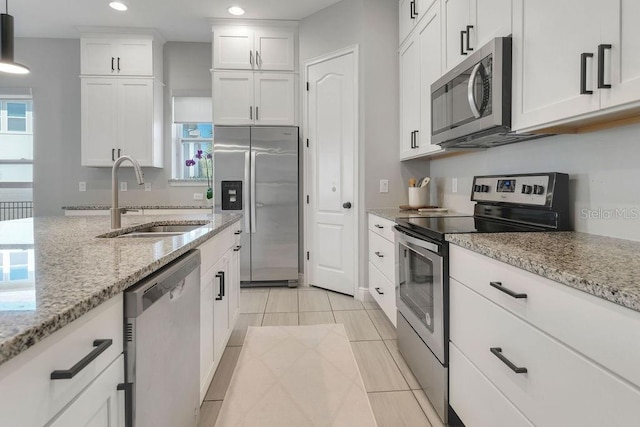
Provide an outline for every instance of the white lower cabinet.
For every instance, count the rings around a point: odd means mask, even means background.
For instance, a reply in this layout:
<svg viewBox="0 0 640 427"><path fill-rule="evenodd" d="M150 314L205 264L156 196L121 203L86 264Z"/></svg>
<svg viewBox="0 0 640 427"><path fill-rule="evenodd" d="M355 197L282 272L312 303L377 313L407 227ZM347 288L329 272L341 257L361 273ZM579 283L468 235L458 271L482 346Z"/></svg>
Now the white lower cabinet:
<svg viewBox="0 0 640 427"><path fill-rule="evenodd" d="M583 326L580 320L584 314L592 313L592 337L598 337L601 331L624 331L634 315L630 310L627 316L618 319L602 314L598 302L581 299L580 295L562 294L554 289L547 289L542 280L514 276L515 268L475 254L476 261L470 252L453 246L451 251L450 308L450 386L451 404L467 427L493 425L580 426L624 427L638 424L638 408L640 404L640 387L634 384L636 368L627 371L607 368L609 361L590 347L582 345ZM624 339L607 347L607 352L621 354L630 360L638 360L639 353L636 342L626 343ZM545 297L545 293L563 303L562 325L548 324L539 315L546 305L549 316L555 317L556 306ZM640 318L635 316L637 330ZM486 258L483 264L478 263L480 258ZM619 307L610 307L613 313ZM517 299L506 292L513 292Z"/></svg>
<svg viewBox="0 0 640 427"><path fill-rule="evenodd" d="M201 258L200 345L200 400L203 400L214 375L239 314L240 281L239 268L239 248L239 234L234 234L240 227L239 222L224 230L217 235L200 246Z"/></svg>
<svg viewBox="0 0 640 427"><path fill-rule="evenodd" d="M369 213L368 224L369 234L369 261L368 265L369 281L369 292L370 294L393 324L395 326L397 321L396 302L395 269L396 259L393 229L396 223Z"/></svg>
<svg viewBox="0 0 640 427"><path fill-rule="evenodd" d="M61 412L49 426L54 427L125 427L125 406L124 391L118 390L118 385L124 382L124 355L120 355L117 359L88 386L70 405Z"/></svg>

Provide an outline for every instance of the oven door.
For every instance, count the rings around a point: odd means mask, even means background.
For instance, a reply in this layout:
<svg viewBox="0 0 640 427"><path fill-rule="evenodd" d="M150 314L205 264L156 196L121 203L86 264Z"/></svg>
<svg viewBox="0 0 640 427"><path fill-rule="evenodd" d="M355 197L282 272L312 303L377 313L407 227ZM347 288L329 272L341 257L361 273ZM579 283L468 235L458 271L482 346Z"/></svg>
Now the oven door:
<svg viewBox="0 0 640 427"><path fill-rule="evenodd" d="M398 262L396 266L397 300L397 307L400 312L443 365L446 365L444 335L445 328L444 321L444 288L442 244L416 238L396 229L396 237L398 256Z"/></svg>

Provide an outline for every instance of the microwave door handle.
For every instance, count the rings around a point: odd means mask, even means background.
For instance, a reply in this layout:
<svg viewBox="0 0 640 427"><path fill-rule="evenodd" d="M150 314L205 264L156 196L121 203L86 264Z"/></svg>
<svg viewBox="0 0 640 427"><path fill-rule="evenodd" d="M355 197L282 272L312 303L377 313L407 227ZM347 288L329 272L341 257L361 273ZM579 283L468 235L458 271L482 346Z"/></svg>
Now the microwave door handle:
<svg viewBox="0 0 640 427"><path fill-rule="evenodd" d="M474 89L475 83L483 63L478 63L472 70L469 78L467 95L470 108L475 118L479 118L482 116L482 112L478 109L475 97L475 93Z"/></svg>

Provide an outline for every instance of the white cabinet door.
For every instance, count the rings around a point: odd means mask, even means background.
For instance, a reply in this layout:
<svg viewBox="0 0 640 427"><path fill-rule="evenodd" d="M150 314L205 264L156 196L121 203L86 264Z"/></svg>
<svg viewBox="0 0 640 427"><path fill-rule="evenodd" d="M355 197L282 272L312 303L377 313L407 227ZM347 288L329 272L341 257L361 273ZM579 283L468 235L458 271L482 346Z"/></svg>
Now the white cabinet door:
<svg viewBox="0 0 640 427"><path fill-rule="evenodd" d="M262 125L295 125L295 119L294 74L281 73L254 73L255 91L255 100L254 123Z"/></svg>
<svg viewBox="0 0 640 427"><path fill-rule="evenodd" d="M111 75L116 73L116 56L114 52L114 44L112 39L98 38L83 38L81 41L81 74L104 75Z"/></svg>
<svg viewBox="0 0 640 427"><path fill-rule="evenodd" d="M124 39L117 42L117 55L116 64L117 74L121 76L153 76L153 53L151 40L132 40Z"/></svg>
<svg viewBox="0 0 640 427"><path fill-rule="evenodd" d="M153 81L145 79L127 79L118 81L118 112L119 146L121 155L130 155L139 162L141 166L153 166Z"/></svg>
<svg viewBox="0 0 640 427"><path fill-rule="evenodd" d="M468 26L472 25L470 17L471 9L471 0L443 0L441 4L442 5L443 25L443 51L444 71L448 71L458 64L472 52L467 48L474 46L468 46L467 41L469 37L469 45L473 28L467 36Z"/></svg>
<svg viewBox="0 0 640 427"><path fill-rule="evenodd" d="M510 35L512 31L512 0L473 0L471 4L471 12L470 21L473 26L470 33L470 47L476 49L480 48L494 38L499 37L506 37Z"/></svg>
<svg viewBox="0 0 640 427"><path fill-rule="evenodd" d="M124 383L124 356L121 355L84 390L78 395L76 399L49 424L50 427L125 427L125 414L124 391L117 390L118 384Z"/></svg>
<svg viewBox="0 0 640 427"><path fill-rule="evenodd" d="M213 30L213 69L243 69L250 70L254 68L255 59L254 50L254 32L246 28L222 28Z"/></svg>
<svg viewBox="0 0 640 427"><path fill-rule="evenodd" d="M213 369L215 356L214 343L214 290L216 279L214 269L210 269L201 277L200 314L200 402L204 399L210 383L213 377L214 373Z"/></svg>
<svg viewBox="0 0 640 427"><path fill-rule="evenodd" d="M420 80L419 88L420 106L420 131L417 137L417 143L418 147L415 151L419 154L426 154L442 150L437 144L431 144L431 84L439 78L442 73L441 54L442 50L439 5L436 5L420 23L417 35L418 39Z"/></svg>
<svg viewBox="0 0 640 427"><path fill-rule="evenodd" d="M412 13L415 9L415 5L414 0L399 0L399 38L400 44L402 44L411 31L415 25L417 18L414 13Z"/></svg>
<svg viewBox="0 0 640 427"><path fill-rule="evenodd" d="M608 2L603 12L602 38L601 43L605 45L611 45L611 49L598 49L603 52L604 70L603 82L612 86L609 88L600 88L601 107L606 108L640 100L640 58L637 45L640 35L640 27L637 20L640 15L640 3L636 0L616 0ZM597 52L598 60L601 60Z"/></svg>
<svg viewBox="0 0 640 427"><path fill-rule="evenodd" d="M234 247L230 253L227 284L229 299L229 327L233 328L239 313L240 289L240 245Z"/></svg>
<svg viewBox="0 0 640 427"><path fill-rule="evenodd" d="M264 29L256 31L254 45L255 49L254 68L261 70L270 70L293 71L295 67L294 50L294 31Z"/></svg>
<svg viewBox="0 0 640 427"><path fill-rule="evenodd" d="M213 121L215 125L241 125L253 123L254 117L254 72L213 72Z"/></svg>
<svg viewBox="0 0 640 427"><path fill-rule="evenodd" d="M420 145L420 93L419 89L420 85L420 66L419 43L415 33L406 43L400 52L400 128L401 132L400 137L400 158L405 159L418 154L415 147Z"/></svg>
<svg viewBox="0 0 640 427"><path fill-rule="evenodd" d="M223 354L229 329L229 297L227 279L228 281L228 252L213 266L214 274L214 284L213 288L214 298L214 354L215 360L220 360Z"/></svg>
<svg viewBox="0 0 640 427"><path fill-rule="evenodd" d="M81 165L86 166L112 166L118 147L118 135L117 130L118 126L117 105L117 80L105 78L82 78L81 83Z"/></svg>
<svg viewBox="0 0 640 427"><path fill-rule="evenodd" d="M553 0L513 0L513 7L513 127L516 130L531 128L599 109L599 95L596 86L596 75L597 49L600 39L600 17L603 7L600 0L567 0L560 2ZM593 91L593 94L581 94L581 67L584 63L586 73L583 85L587 91ZM592 57L582 57L583 53L592 54Z"/></svg>

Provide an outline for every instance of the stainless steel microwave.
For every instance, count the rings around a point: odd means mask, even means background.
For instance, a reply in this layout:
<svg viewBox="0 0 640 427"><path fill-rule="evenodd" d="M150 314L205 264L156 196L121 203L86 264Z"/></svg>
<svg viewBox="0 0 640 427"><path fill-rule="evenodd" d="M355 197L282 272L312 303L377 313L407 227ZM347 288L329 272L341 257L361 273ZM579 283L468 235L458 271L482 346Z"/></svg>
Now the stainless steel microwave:
<svg viewBox="0 0 640 427"><path fill-rule="evenodd" d="M512 68L512 41L510 37L494 38L490 43L477 50L457 66L431 85L431 133L432 143L447 148L484 148L540 137L545 135L517 134L511 130Z"/></svg>

